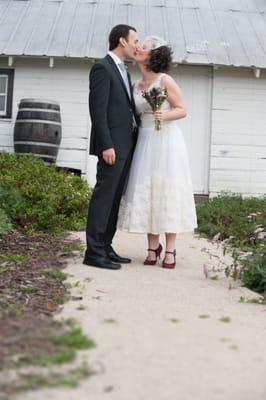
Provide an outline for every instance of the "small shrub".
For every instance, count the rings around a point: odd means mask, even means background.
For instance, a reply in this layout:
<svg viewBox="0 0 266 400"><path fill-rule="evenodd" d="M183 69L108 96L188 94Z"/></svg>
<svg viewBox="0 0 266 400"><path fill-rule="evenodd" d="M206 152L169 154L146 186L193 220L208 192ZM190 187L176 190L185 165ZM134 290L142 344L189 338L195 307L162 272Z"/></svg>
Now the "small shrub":
<svg viewBox="0 0 266 400"><path fill-rule="evenodd" d="M247 260L243 263L243 267L241 270L241 278L245 286L253 290L266 296L266 250L264 247L264 252L260 256L256 255L251 259Z"/></svg>
<svg viewBox="0 0 266 400"><path fill-rule="evenodd" d="M220 241L225 241L229 239L229 244L233 250L232 254L234 261L232 268L226 271L227 276L231 274L234 278L240 277L245 286L262 294L266 295L266 196L262 197L255 197L243 198L240 194L222 193L218 197L211 198L208 202L197 205L198 227L198 232L210 238L218 235Z"/></svg>
<svg viewBox="0 0 266 400"><path fill-rule="evenodd" d="M75 230L84 228L91 191L87 183L82 179L72 174L56 170L55 165L47 165L40 159L31 155L19 156L7 153L0 153L0 204L7 216L15 226L19 226L34 231L38 230L49 231Z"/></svg>
<svg viewBox="0 0 266 400"><path fill-rule="evenodd" d="M212 238L215 234L220 233L220 240L223 240L232 236L234 237L231 243L241 248L251 244L251 238L254 237L254 232L258 224L265 224L266 220L266 196L262 198L253 197L245 198L238 194L228 193L222 193L219 196L211 198L208 202L197 205L198 232ZM247 218L251 214L256 213L256 211L260 211L255 218Z"/></svg>
<svg viewBox="0 0 266 400"><path fill-rule="evenodd" d="M4 210L0 208L0 234L5 233L11 231L12 227L11 221L10 220Z"/></svg>

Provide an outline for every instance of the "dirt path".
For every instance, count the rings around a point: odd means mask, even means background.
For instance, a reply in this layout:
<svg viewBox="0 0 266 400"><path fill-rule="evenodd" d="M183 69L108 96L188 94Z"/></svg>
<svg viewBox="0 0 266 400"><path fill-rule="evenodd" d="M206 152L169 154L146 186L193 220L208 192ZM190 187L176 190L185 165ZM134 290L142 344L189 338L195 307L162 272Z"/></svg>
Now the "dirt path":
<svg viewBox="0 0 266 400"><path fill-rule="evenodd" d="M80 302L74 301L67 303L61 316L65 318L72 317L77 319L86 333L96 341L97 347L89 352L89 362L99 373L94 375L75 389L47 389L22 395L20 399L29 400L176 400L266 400L266 305L239 303L240 296L249 299L257 296L253 293L232 283L221 275L218 280L205 279L202 269L204 263L211 265L218 262L215 256L210 260L208 254L200 250L204 247L210 248L212 253L222 253L204 239L199 239L188 234L179 237L177 245L178 262L175 271L164 270L158 266L145 268L141 263L145 255L146 243L144 236L136 235L118 234L115 247L121 254L131 256L134 260L133 264L125 266L119 271L109 271L83 266L81 258L68 265L67 272L72 273L71 282L79 281L80 285L72 289L74 295L82 293L83 298ZM81 304L87 308L84 310L76 310ZM84 232L78 235L84 240Z"/></svg>

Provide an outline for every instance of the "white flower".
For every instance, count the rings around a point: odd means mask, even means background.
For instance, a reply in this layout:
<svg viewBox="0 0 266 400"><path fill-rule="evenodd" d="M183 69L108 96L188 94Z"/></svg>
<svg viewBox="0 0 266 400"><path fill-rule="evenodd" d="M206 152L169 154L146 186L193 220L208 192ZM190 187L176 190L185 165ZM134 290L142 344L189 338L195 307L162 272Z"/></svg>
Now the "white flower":
<svg viewBox="0 0 266 400"><path fill-rule="evenodd" d="M215 235L214 236L212 239L214 241L218 241L221 235L221 233L219 232Z"/></svg>
<svg viewBox="0 0 266 400"><path fill-rule="evenodd" d="M260 231L257 236L258 239L264 239L266 236L266 232L264 231Z"/></svg>
<svg viewBox="0 0 266 400"><path fill-rule="evenodd" d="M264 227L259 227L253 231L255 232L253 233L256 233L264 231Z"/></svg>

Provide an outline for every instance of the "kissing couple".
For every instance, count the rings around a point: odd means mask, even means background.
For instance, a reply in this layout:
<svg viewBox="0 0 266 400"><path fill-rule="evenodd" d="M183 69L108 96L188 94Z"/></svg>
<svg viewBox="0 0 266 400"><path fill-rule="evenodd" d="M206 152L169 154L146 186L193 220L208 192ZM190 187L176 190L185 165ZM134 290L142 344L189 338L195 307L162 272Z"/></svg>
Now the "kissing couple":
<svg viewBox="0 0 266 400"><path fill-rule="evenodd" d="M159 239L161 234L165 234L165 246L162 267L170 269L175 268L176 264L175 242L177 233L193 231L197 224L190 170L187 152L182 132L177 121L186 116L186 109L181 91L175 81L168 73L172 59L172 50L166 41L156 36L147 36L141 46L139 43L136 28L121 23L112 29L109 36L109 50L107 55L93 65L90 74L89 106L91 121L90 154L98 156L96 182L89 205L86 233L87 247L83 263L90 266L114 270L120 269L122 263L130 263L131 259L118 255L111 245L117 228L129 232L146 234L148 242L148 253L143 265L150 266L155 265L163 250ZM134 60L138 65L141 77L132 87L130 76L124 63L126 59ZM159 107L151 107L156 103L163 92L164 96Z"/></svg>

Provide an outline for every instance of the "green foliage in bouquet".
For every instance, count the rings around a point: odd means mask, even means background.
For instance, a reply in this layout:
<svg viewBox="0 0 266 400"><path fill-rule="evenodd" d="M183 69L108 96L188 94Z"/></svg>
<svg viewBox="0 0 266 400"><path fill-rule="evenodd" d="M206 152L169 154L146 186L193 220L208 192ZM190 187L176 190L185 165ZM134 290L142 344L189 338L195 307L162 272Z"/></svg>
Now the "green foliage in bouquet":
<svg viewBox="0 0 266 400"><path fill-rule="evenodd" d="M78 176L57 170L54 165L47 165L39 158L29 155L19 156L12 154L1 152L0 157L0 210L1 208L10 222L16 227L21 227L27 230L36 231L56 231L84 229L91 190L86 182Z"/></svg>

